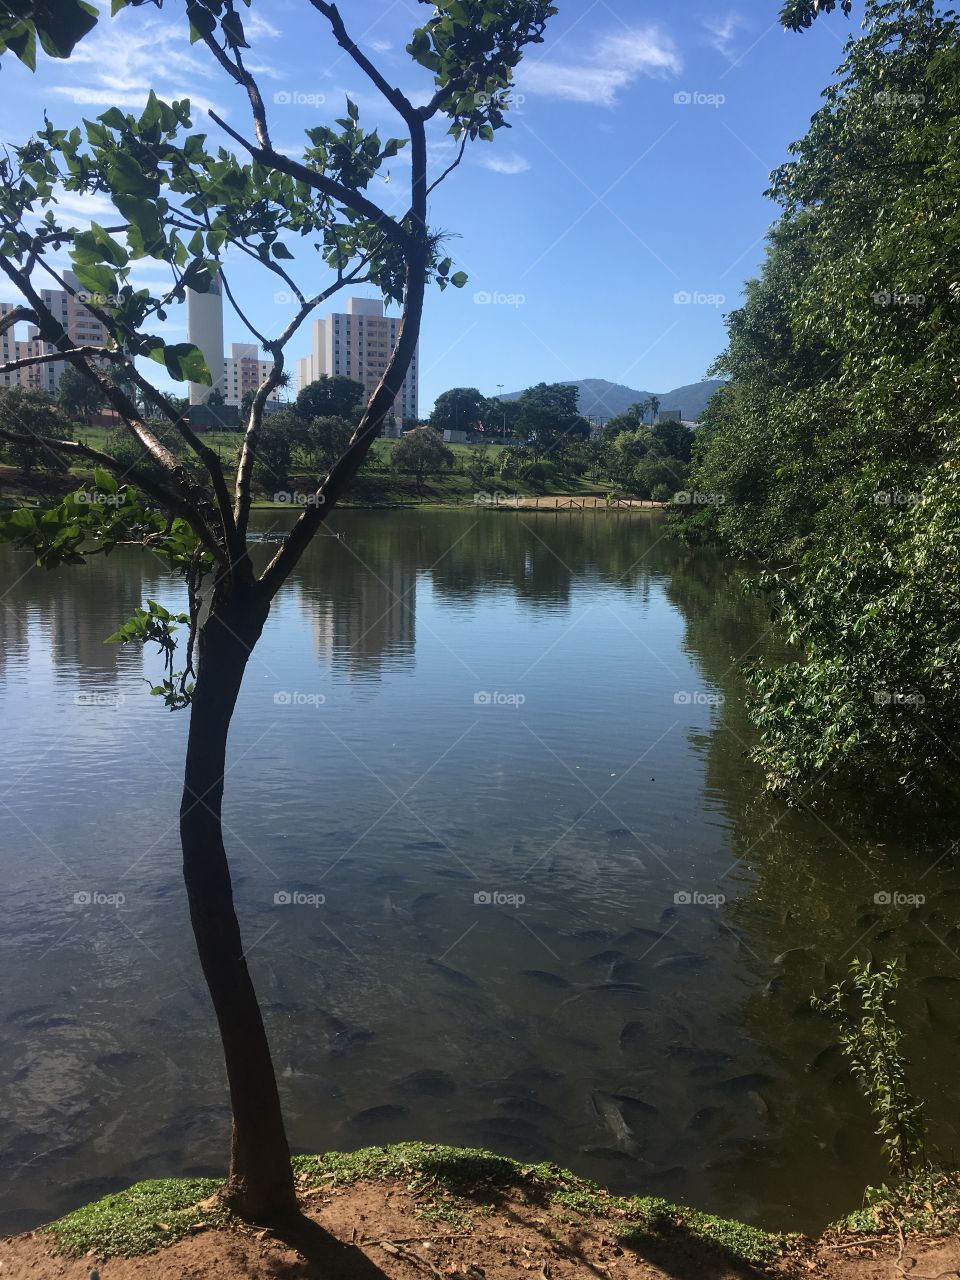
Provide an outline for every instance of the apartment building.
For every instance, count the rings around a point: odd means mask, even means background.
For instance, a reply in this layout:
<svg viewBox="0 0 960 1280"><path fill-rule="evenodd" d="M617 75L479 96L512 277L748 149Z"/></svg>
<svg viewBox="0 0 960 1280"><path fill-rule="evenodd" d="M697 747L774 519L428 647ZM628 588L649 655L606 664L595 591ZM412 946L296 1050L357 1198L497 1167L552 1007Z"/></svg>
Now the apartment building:
<svg viewBox="0 0 960 1280"><path fill-rule="evenodd" d="M315 321L313 327L313 348L310 355L298 360L298 385L301 389L324 374L346 376L362 384L368 400L380 382L396 344L400 325L399 318L385 316L382 300L350 297L345 313L333 313ZM395 432L405 420L416 420L418 416L419 347L418 346L394 407L393 426Z"/></svg>
<svg viewBox="0 0 960 1280"><path fill-rule="evenodd" d="M67 289L39 289L40 297L72 341L78 345L105 347L109 338L108 330L83 303L84 294L76 277L71 271L65 271L64 278ZM56 394L67 363L61 359L6 372L2 376L2 385L8 387L17 386ZM19 326L14 324L0 336L0 359L3 363L32 356L52 353L55 349L53 344L42 341L36 325L26 325L26 338L17 338L15 331ZM20 304L0 303L0 317L6 316Z"/></svg>

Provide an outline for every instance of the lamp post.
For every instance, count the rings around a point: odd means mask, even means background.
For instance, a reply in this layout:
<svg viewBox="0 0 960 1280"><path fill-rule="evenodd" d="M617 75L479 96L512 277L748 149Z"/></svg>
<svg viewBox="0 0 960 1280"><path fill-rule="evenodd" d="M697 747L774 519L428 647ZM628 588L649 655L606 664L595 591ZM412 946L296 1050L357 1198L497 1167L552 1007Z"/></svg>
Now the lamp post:
<svg viewBox="0 0 960 1280"><path fill-rule="evenodd" d="M506 435L506 420L505 405L503 408L503 418L502 435L505 441ZM503 406L502 393L504 384L497 384L499 396L497 397L501 399L501 403Z"/></svg>

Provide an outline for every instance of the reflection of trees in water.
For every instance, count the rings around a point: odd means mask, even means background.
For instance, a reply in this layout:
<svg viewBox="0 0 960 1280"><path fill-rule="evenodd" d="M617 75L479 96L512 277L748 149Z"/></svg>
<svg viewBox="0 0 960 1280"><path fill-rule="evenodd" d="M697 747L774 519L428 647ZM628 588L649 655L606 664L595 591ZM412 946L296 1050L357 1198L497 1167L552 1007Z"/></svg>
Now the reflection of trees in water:
<svg viewBox="0 0 960 1280"><path fill-rule="evenodd" d="M140 664L140 653L104 643L106 637L118 628L147 597L165 596L167 604L176 603L181 593L161 562L149 554L120 548L108 556L92 556L82 573L68 566L51 571L36 568L28 556L0 547L0 582L6 584L0 616L0 677L11 660L25 656L32 632L36 632L55 667L75 667L83 674L112 683L121 669Z"/></svg>
<svg viewBox="0 0 960 1280"><path fill-rule="evenodd" d="M805 1167L822 1183L823 1203L843 1208L855 1200L866 1181L882 1178L886 1170L865 1104L848 1078L832 1027L811 1014L808 997L843 976L852 957L904 960L907 978L898 1003L917 1091L929 1100L933 1137L947 1151L956 1152L959 1137L953 1127L960 1053L954 1037L943 1034L960 1019L960 888L954 835L943 819L931 819L902 796L812 790L793 808L763 792L761 773L744 755L756 732L749 723L739 665L749 645L749 657L778 657L778 637L767 633L763 605L744 595L731 578L730 566L706 548L679 554L666 595L686 620L686 648L726 701L710 732L693 739L704 759L706 790L730 824L731 874L720 884L700 888L727 894L725 921L741 938L741 963L752 988L732 1017L770 1057L779 1079L762 1098L770 1113L770 1130L779 1133L776 1150L750 1144L739 1153L736 1176L761 1200L789 1202L791 1187ZM890 907L874 900L880 892L924 895L925 903ZM776 1155L791 1151L789 1162Z"/></svg>

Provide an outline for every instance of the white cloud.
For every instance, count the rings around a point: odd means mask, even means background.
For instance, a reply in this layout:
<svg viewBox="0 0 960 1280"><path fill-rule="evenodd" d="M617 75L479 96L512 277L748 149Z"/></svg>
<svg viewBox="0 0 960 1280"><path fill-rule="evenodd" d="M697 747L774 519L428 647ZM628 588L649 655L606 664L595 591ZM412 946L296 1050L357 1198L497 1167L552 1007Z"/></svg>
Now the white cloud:
<svg viewBox="0 0 960 1280"><path fill-rule="evenodd" d="M578 62L543 59L522 63L518 75L518 86L525 92L607 107L615 105L618 92L632 84L640 75L659 77L679 73L683 64L672 40L653 25L609 34L596 42L591 50Z"/></svg>
<svg viewBox="0 0 960 1280"><path fill-rule="evenodd" d="M523 157L515 155L511 156L483 155L479 161L482 165L495 173L512 176L528 171L531 167L529 162Z"/></svg>
<svg viewBox="0 0 960 1280"><path fill-rule="evenodd" d="M109 21L101 21L89 37L78 44L65 67L67 74L79 72L76 80L51 87L53 93L80 106L118 106L123 109L138 110L143 106L152 87L162 99L189 98L197 112L212 108L222 113L223 108L209 98L194 92L199 82L224 75L204 48L191 48L185 40L182 21L149 16L137 9L133 23L128 19L131 12Z"/></svg>
<svg viewBox="0 0 960 1280"><path fill-rule="evenodd" d="M375 52L384 53L391 51L393 47L392 43L388 40L382 39L373 39L369 41L370 46Z"/></svg>
<svg viewBox="0 0 960 1280"><path fill-rule="evenodd" d="M703 24L708 36L709 44L725 57L730 57L733 40L738 29L744 22L739 15L732 13L725 16L706 19Z"/></svg>

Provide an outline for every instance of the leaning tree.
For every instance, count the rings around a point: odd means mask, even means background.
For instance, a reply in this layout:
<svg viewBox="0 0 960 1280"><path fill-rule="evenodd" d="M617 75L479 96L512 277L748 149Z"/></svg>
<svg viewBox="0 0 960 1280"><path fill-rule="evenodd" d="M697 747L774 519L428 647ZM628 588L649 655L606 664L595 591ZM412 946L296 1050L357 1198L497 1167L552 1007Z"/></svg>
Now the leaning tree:
<svg viewBox="0 0 960 1280"><path fill-rule="evenodd" d="M189 707L190 720L180 817L183 869L194 936L219 1027L230 1091L233 1142L223 1201L242 1217L268 1222L295 1212L296 1196L273 1064L241 937L221 821L227 736L247 662L266 624L273 600L360 467L394 403L417 345L426 287L464 284L427 220L430 193L459 165L471 140L490 141L505 122L512 76L527 44L541 41L555 6L540 0L440 0L406 46L413 65L428 81L414 97L392 84L350 34L335 3L303 0L300 16L347 55L402 123L401 137L383 138L362 126L357 105L348 99L342 118L315 122L297 159L275 145L266 103L251 68L242 11L234 0L185 0L184 40L201 44L250 105L250 132L235 129L211 111L202 129L195 126L189 100L163 102L151 93L140 115L112 108L79 127L57 128L49 119L29 141L0 156L0 270L23 300L1 323L31 320L48 350L9 361L0 371L10 373L60 359L94 383L138 450L136 465L78 441L43 436L41 446L93 468L94 482L47 509L23 506L0 521L0 536L33 550L39 566L77 565L120 544L139 544L161 555L185 578L188 610L180 615L148 601L116 632L118 641L160 644L166 668L154 690L172 708ZM251 491L267 398L283 379L286 348L309 316L341 290L364 282L403 308L395 349L358 425L270 562L258 573L248 552ZM189 290L208 291L216 283L272 364L248 409L236 469L228 474L176 404L144 372L154 360L176 381L212 381L198 348L167 342L153 330ZM65 57L95 24L98 10L82 0L37 5L11 0L0 17L0 46L34 66L38 44L51 56ZM89 308L111 335L108 350L73 342L42 298L43 288L67 289L62 261L67 258ZM232 267L246 258L265 273L264 287L290 295L292 312L278 337L238 302ZM409 191L394 214L377 202L373 179L402 147L409 149ZM115 214L79 229L59 204L64 193L109 199ZM145 260L167 265L170 285L156 291L134 287L129 278ZM446 167L434 174L427 155L430 129L450 136ZM0 432L11 443L39 443L26 423ZM310 265L295 279L291 243ZM125 8L163 0L113 0L113 13ZM177 631L186 629L178 661Z"/></svg>

